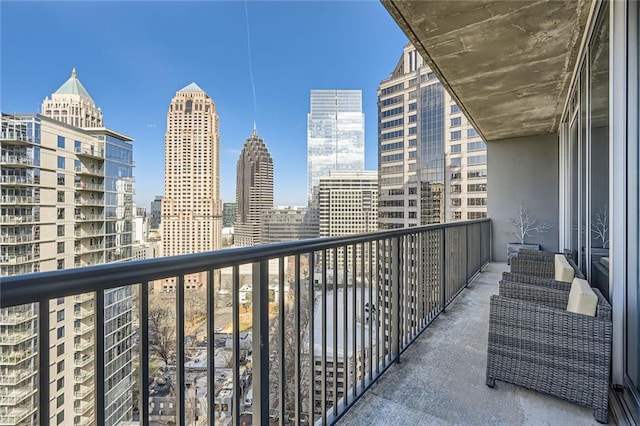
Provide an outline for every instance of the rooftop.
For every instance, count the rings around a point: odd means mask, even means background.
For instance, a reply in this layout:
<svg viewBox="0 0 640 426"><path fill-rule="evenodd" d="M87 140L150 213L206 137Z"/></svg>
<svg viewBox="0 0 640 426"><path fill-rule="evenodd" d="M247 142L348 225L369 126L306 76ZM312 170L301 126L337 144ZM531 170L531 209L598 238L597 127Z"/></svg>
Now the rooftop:
<svg viewBox="0 0 640 426"><path fill-rule="evenodd" d="M65 94L78 95L87 99L94 103L93 99L91 97L80 81L77 77L77 73L74 67L73 69L70 78L55 91L54 94Z"/></svg>

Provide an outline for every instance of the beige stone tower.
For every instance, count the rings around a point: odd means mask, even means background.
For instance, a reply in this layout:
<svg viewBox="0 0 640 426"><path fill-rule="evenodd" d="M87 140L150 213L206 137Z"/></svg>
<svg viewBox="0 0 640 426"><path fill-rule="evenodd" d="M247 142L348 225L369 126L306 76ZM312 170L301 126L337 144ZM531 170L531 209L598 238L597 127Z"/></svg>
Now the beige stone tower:
<svg viewBox="0 0 640 426"><path fill-rule="evenodd" d="M222 204L220 198L220 152L219 121L214 102L197 84L192 83L176 93L171 102L167 117L167 129L165 139L165 196L162 202L162 256L169 256L217 250L221 248L222 212Z"/></svg>
<svg viewBox="0 0 640 426"><path fill-rule="evenodd" d="M87 91L77 77L77 73L74 67L70 78L53 93L50 100L47 96L41 106L41 111L42 115L49 117L68 125L81 128L103 127L103 115L101 109L95 105L95 103Z"/></svg>

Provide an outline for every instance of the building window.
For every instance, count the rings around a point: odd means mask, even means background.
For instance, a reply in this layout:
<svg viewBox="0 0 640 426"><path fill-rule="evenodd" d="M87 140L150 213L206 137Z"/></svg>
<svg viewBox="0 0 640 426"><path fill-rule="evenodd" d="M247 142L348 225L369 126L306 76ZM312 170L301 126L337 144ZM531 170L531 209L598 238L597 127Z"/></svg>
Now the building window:
<svg viewBox="0 0 640 426"><path fill-rule="evenodd" d="M64 410L57 414L56 419L58 425L63 424L64 420Z"/></svg>
<svg viewBox="0 0 640 426"><path fill-rule="evenodd" d="M409 131L409 135L413 135L417 133L417 127L412 127L408 129Z"/></svg>
<svg viewBox="0 0 640 426"><path fill-rule="evenodd" d="M470 206L483 206L487 205L486 200L488 199L484 198L470 198L468 199L467 200L467 205Z"/></svg>
<svg viewBox="0 0 640 426"><path fill-rule="evenodd" d="M59 344L56 349L57 353L57 356L62 356L64 353L64 343ZM57 389L60 390L60 388Z"/></svg>
<svg viewBox="0 0 640 426"><path fill-rule="evenodd" d="M60 148L64 149L65 147L65 138L62 136L57 136L57 144L58 148Z"/></svg>
<svg viewBox="0 0 640 426"><path fill-rule="evenodd" d="M469 156L468 159L468 165L485 164L486 162L486 155L479 155L475 156Z"/></svg>
<svg viewBox="0 0 640 426"><path fill-rule="evenodd" d="M450 139L453 140L457 140L461 139L461 131L452 131L450 134Z"/></svg>
<svg viewBox="0 0 640 426"><path fill-rule="evenodd" d="M413 151L409 152L409 159L415 159L417 156L417 151Z"/></svg>
<svg viewBox="0 0 640 426"><path fill-rule="evenodd" d="M61 173L58 173L57 176L57 184L61 186L64 186L65 184L65 175Z"/></svg>
<svg viewBox="0 0 640 426"><path fill-rule="evenodd" d="M451 145L451 153L460 153L461 151L461 144L453 144L455 145Z"/></svg>
<svg viewBox="0 0 640 426"><path fill-rule="evenodd" d="M59 322L63 321L65 317L64 312L64 310L60 310L56 312L57 322Z"/></svg>
<svg viewBox="0 0 640 426"><path fill-rule="evenodd" d="M415 114L410 116L409 117L409 123L412 123L417 121L417 115Z"/></svg>
<svg viewBox="0 0 640 426"><path fill-rule="evenodd" d="M60 339L64 337L65 333L65 328L66 327L62 326L57 329L57 338Z"/></svg>
<svg viewBox="0 0 640 426"><path fill-rule="evenodd" d="M458 106L459 105L454 104L452 106L451 104L450 113L452 114L461 112Z"/></svg>
<svg viewBox="0 0 640 426"><path fill-rule="evenodd" d="M486 170L482 169L484 170L475 170L467 172L467 178L471 178L469 179L476 178L485 178L487 177L487 173Z"/></svg>
<svg viewBox="0 0 640 426"><path fill-rule="evenodd" d="M450 162L451 167L460 167L461 165L461 158L459 157L455 158L451 158L451 164Z"/></svg>
<svg viewBox="0 0 640 426"><path fill-rule="evenodd" d="M487 217L487 213L485 212L467 212L467 219L471 220L474 219L482 219Z"/></svg>
<svg viewBox="0 0 640 426"><path fill-rule="evenodd" d="M63 304L65 300L65 298L64 297L60 297L58 298L57 299L57 305Z"/></svg>
<svg viewBox="0 0 640 426"><path fill-rule="evenodd" d="M459 127L461 124L461 117L455 117L450 119L450 127Z"/></svg>
<svg viewBox="0 0 640 426"><path fill-rule="evenodd" d="M457 184L453 185L451 185L451 193L460 193L461 191L461 185Z"/></svg>
<svg viewBox="0 0 640 426"><path fill-rule="evenodd" d="M451 215L451 219L456 220L460 220L461 218L461 212L452 212Z"/></svg>
<svg viewBox="0 0 640 426"><path fill-rule="evenodd" d="M477 137L478 135L477 131L473 128L467 130L467 137L471 138L472 137Z"/></svg>
<svg viewBox="0 0 640 426"><path fill-rule="evenodd" d="M65 250L65 243L63 242L58 242L57 245L57 253L59 254L63 254Z"/></svg>
<svg viewBox="0 0 640 426"><path fill-rule="evenodd" d="M65 235L65 226L63 225L57 225L57 236L59 236L60 237Z"/></svg>
<svg viewBox="0 0 640 426"><path fill-rule="evenodd" d="M65 209L63 208L58 208L57 211L57 219L60 220L65 219Z"/></svg>
<svg viewBox="0 0 640 426"><path fill-rule="evenodd" d="M467 150L470 151L481 150L485 150L486 148L486 144L482 141L478 141L474 142L471 142L467 144Z"/></svg>
<svg viewBox="0 0 640 426"><path fill-rule="evenodd" d="M409 212L408 215L409 219L416 219L417 217L417 213L415 212Z"/></svg>
<svg viewBox="0 0 640 426"><path fill-rule="evenodd" d="M409 187L408 190L408 194L413 195L417 194L417 187Z"/></svg>
<svg viewBox="0 0 640 426"><path fill-rule="evenodd" d="M57 168L60 169L65 169L65 157L61 156L58 156L57 159Z"/></svg>
<svg viewBox="0 0 640 426"><path fill-rule="evenodd" d="M486 183L482 183L478 184L468 184L467 189L468 192L486 192Z"/></svg>
<svg viewBox="0 0 640 426"><path fill-rule="evenodd" d="M451 179L454 180L461 179L461 173L459 172L453 172L455 173L451 173Z"/></svg>
<svg viewBox="0 0 640 426"><path fill-rule="evenodd" d="M59 374L63 372L64 370L64 360L62 360L57 363L56 368L57 374Z"/></svg>
<svg viewBox="0 0 640 426"><path fill-rule="evenodd" d="M417 109L417 103L413 103L409 104L409 111L413 111Z"/></svg>
<svg viewBox="0 0 640 426"><path fill-rule="evenodd" d="M451 199L451 205L454 207L460 207L461 205L461 199L459 198L455 198Z"/></svg>
<svg viewBox="0 0 640 426"><path fill-rule="evenodd" d="M63 191L57 191L57 201L60 203L64 203L65 201L65 192Z"/></svg>
<svg viewBox="0 0 640 426"><path fill-rule="evenodd" d="M58 259L57 262L57 270L61 270L64 269L64 259Z"/></svg>
<svg viewBox="0 0 640 426"><path fill-rule="evenodd" d="M56 402L57 408L61 407L64 403L64 393L58 396ZM58 414L64 414L64 412L62 412ZM60 420L59 419L58 424L60 424ZM62 417L62 421L64 418L65 417Z"/></svg>

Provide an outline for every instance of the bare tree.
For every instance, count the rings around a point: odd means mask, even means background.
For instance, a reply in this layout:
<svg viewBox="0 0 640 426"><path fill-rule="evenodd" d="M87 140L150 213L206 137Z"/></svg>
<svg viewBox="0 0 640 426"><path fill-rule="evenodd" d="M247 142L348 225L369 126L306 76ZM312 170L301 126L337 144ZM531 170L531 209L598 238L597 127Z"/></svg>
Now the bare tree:
<svg viewBox="0 0 640 426"><path fill-rule="evenodd" d="M171 355L175 352L176 342L175 343L176 336L175 332L176 328L175 320L176 316L174 303L164 298L152 296L149 299L148 321L149 327L149 346L150 354L164 361L165 365L168 365Z"/></svg>
<svg viewBox="0 0 640 426"><path fill-rule="evenodd" d="M309 397L311 375L310 366L309 351L313 354L313 347L305 352L305 344L308 340L309 327L311 323L311 314L308 288L301 286L301 295L291 295L285 304L284 324L276 323L275 334L271 339L274 349L279 348L284 351L284 380L285 388L284 395L285 399L284 404L285 413L295 413L295 400L298 395L302 404L310 404ZM279 353L270 363L270 380L272 389L278 389L281 368ZM295 364L296 352L300 352L300 386L299 393L296 387ZM297 302L300 307L299 328L295 320L295 307ZM277 392L273 401L273 407L280 407L279 392ZM284 339L283 345L279 345L280 341L280 328L284 325ZM299 347L296 343L296 335L299 339Z"/></svg>
<svg viewBox="0 0 640 426"><path fill-rule="evenodd" d="M609 231L608 204L606 201L596 214L592 226L592 234L594 234L596 240L600 243L602 248L607 248L609 241Z"/></svg>
<svg viewBox="0 0 640 426"><path fill-rule="evenodd" d="M519 239L521 244L524 244L527 237L531 237L534 233L544 233L550 230L552 226L545 222L540 223L530 215L529 211L525 209L523 203L520 203L519 207L516 211L517 215L515 219L511 217L511 224L518 230L511 233Z"/></svg>

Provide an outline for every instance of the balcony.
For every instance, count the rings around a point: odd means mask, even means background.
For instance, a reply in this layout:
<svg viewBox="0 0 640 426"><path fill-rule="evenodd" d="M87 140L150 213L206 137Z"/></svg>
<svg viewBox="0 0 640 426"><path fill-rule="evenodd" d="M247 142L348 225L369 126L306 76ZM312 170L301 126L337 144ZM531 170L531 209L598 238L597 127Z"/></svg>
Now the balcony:
<svg viewBox="0 0 640 426"><path fill-rule="evenodd" d="M0 177L0 182L6 186L27 186L34 185L34 181L33 177L29 176L23 176L5 175Z"/></svg>
<svg viewBox="0 0 640 426"><path fill-rule="evenodd" d="M13 215L0 215L0 225L18 225L23 224L34 223L35 219L34 216L30 215L19 216Z"/></svg>
<svg viewBox="0 0 640 426"><path fill-rule="evenodd" d="M75 249L74 250L76 254L85 254L97 251L100 251L104 249L102 244L94 244L92 245L81 246L75 247Z"/></svg>
<svg viewBox="0 0 640 426"><path fill-rule="evenodd" d="M93 324L89 324L81 323L78 325L74 326L74 333L77 335L82 335L91 332L94 328Z"/></svg>
<svg viewBox="0 0 640 426"><path fill-rule="evenodd" d="M33 158L25 156L17 155L2 155L0 158L0 165L6 165L28 167L32 167L34 163Z"/></svg>
<svg viewBox="0 0 640 426"><path fill-rule="evenodd" d="M0 334L0 345L16 345L20 343L25 342L31 339L33 339L38 336L35 332L25 331L15 331L17 332L12 331L11 333L6 333Z"/></svg>
<svg viewBox="0 0 640 426"><path fill-rule="evenodd" d="M100 177L104 176L104 168L92 167L79 166L74 168L74 171L79 175L100 176Z"/></svg>
<svg viewBox="0 0 640 426"><path fill-rule="evenodd" d="M76 198L75 200L75 204L81 206L103 206L104 204L104 199L100 199L98 198L94 199L90 198L89 199L83 198Z"/></svg>
<svg viewBox="0 0 640 426"><path fill-rule="evenodd" d="M75 236L78 238L87 238L100 236L104 235L104 230L98 229L81 229L79 230L75 230Z"/></svg>
<svg viewBox="0 0 640 426"><path fill-rule="evenodd" d="M0 411L0 426L21 424L23 421L33 414L37 410L30 408L28 405Z"/></svg>
<svg viewBox="0 0 640 426"><path fill-rule="evenodd" d="M32 387L21 387L19 388L4 388L0 393L0 405L9 406L14 406L22 402L27 398L36 393L36 389Z"/></svg>
<svg viewBox="0 0 640 426"><path fill-rule="evenodd" d="M76 221L81 222L97 222L104 221L105 216L102 214L80 214L75 216Z"/></svg>
<svg viewBox="0 0 640 426"><path fill-rule="evenodd" d="M74 186L77 190L82 191L87 191L104 192L104 186L105 185L101 184L82 182L76 182Z"/></svg>
<svg viewBox="0 0 640 426"><path fill-rule="evenodd" d="M0 203L6 204L23 205L28 205L40 202L32 196L20 196L8 195L4 195L0 197Z"/></svg>
<svg viewBox="0 0 640 426"><path fill-rule="evenodd" d="M86 144L82 144L81 146L76 146L73 151L80 157L85 157L97 159L101 159L104 158L104 151L103 149Z"/></svg>
<svg viewBox="0 0 640 426"><path fill-rule="evenodd" d="M22 369L12 374L0 374L0 386L6 387L13 386L23 383L30 379L38 373L34 370L29 371L28 369L24 370Z"/></svg>
<svg viewBox="0 0 640 426"><path fill-rule="evenodd" d="M0 366L9 366L16 365L35 356L37 354L31 350L25 350L21 351L6 353L0 353Z"/></svg>
<svg viewBox="0 0 640 426"><path fill-rule="evenodd" d="M28 243L34 241L33 235L29 234L20 234L18 235L4 235L0 236L0 244L19 244Z"/></svg>
<svg viewBox="0 0 640 426"><path fill-rule="evenodd" d="M0 256L0 264L18 264L30 262L37 260L38 256L30 253L28 254L9 254Z"/></svg>
<svg viewBox="0 0 640 426"><path fill-rule="evenodd" d="M16 131L4 131L0 133L0 139L4 145L6 143L13 145L33 145L34 141L33 137L28 135L24 132Z"/></svg>
<svg viewBox="0 0 640 426"><path fill-rule="evenodd" d="M104 290L172 277L184 285L187 275L211 270L230 270L231 327L224 331L232 336L228 373L220 379L220 370L209 371L209 379L216 379L215 391L208 393L202 406L218 407L236 426L247 419L241 412L246 390L233 384L241 382L241 317L252 334L252 424L265 424L269 418L295 418L301 423L323 423L362 424L486 423L524 424L529 419L546 419L553 423L591 423L592 411L501 382L494 390L485 387L486 347L489 296L495 293L503 264L488 264L491 240L490 221L478 220L353 236L320 239L92 267L7 278L2 288L2 307L72 296L92 299L95 312L104 311ZM185 288L179 284L176 289L176 333L175 386L186 386L186 370L192 368L186 354L194 348L185 348ZM73 346L78 351L92 351L74 359L77 368L92 362L104 366L105 352L104 328L81 324L78 331L95 333L95 344L85 340ZM140 322L139 376L149 378L150 344L149 322ZM78 369L74 377L75 384L85 384L95 376L95 389L70 394L78 400L94 391L99 395L105 392L104 370L99 369L90 374ZM79 413L95 412L99 423L105 411L104 401L100 398L75 407ZM181 394L176 400L178 423L185 423L189 397ZM213 280L205 280L209 312L214 312L217 297L222 297L213 287ZM148 318L149 287L139 287L140 317ZM289 340L273 322L273 310L279 321L287 321L294 332ZM241 265L248 265L252 283L246 291L240 287ZM273 371L276 359L283 366L288 355L296 359L286 361L292 370L285 377ZM217 350L211 337L201 350L213 357ZM140 418L154 417L148 404L140 404ZM152 397L149 387L139 389L143 401ZM40 382L49 383L48 368L39 377ZM240 317L248 302L253 314ZM213 315L207 316L207 327L213 331ZM270 302L270 291L284 296ZM43 356L39 364L49 366L48 356ZM64 284L51 288L52 280ZM97 298L84 294L96 290ZM300 389L309 389L310 400ZM40 392L48 392L48 386L40 386Z"/></svg>

